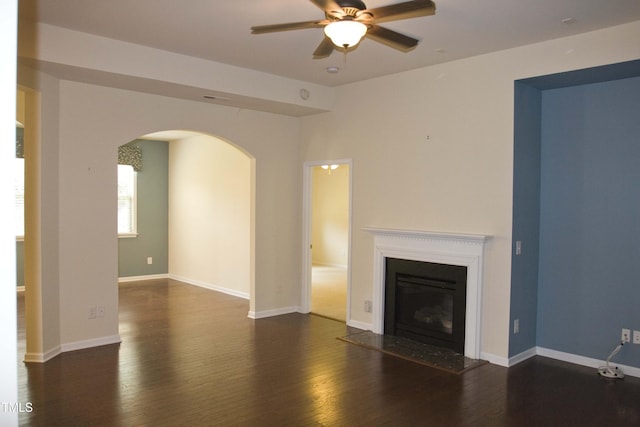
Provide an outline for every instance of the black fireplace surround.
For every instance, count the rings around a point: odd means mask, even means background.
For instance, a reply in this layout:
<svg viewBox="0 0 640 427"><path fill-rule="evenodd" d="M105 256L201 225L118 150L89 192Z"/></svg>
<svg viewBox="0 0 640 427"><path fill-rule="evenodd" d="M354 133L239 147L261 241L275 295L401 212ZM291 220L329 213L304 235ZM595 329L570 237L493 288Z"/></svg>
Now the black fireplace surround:
<svg viewBox="0 0 640 427"><path fill-rule="evenodd" d="M466 302L466 289L467 267L392 258L386 258L384 330L385 334L408 338L416 341L451 349L459 353L464 354Z"/></svg>

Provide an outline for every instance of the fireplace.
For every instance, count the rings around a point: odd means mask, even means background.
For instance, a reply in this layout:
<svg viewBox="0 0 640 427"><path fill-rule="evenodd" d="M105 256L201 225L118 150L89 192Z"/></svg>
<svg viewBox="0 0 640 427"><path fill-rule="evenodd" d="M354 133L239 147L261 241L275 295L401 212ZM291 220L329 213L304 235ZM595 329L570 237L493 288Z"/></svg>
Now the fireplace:
<svg viewBox="0 0 640 427"><path fill-rule="evenodd" d="M439 337L449 338L455 332L463 335L463 339L454 338L456 351L472 359L480 359L482 320L482 289L484 248L489 236L481 235L373 228L363 228L374 236L374 260L371 331L377 334L388 333L385 321L388 317L386 303L389 298L386 287L387 259L394 259L454 267L458 267L457 277L464 276L465 289L441 298L441 302L430 308L426 308L422 314L429 317L431 311L441 311L461 300L460 292L464 294L464 315L458 316L453 315L450 326L447 318L443 318ZM401 274L403 293L408 294L401 297L410 299L425 291L418 288L425 280L433 285L427 292L447 294L451 279L429 274L409 274ZM447 326L451 327L451 335Z"/></svg>
<svg viewBox="0 0 640 427"><path fill-rule="evenodd" d="M464 353L466 302L466 267L392 258L386 258L384 328L384 334L403 337L430 344L451 349L459 353Z"/></svg>

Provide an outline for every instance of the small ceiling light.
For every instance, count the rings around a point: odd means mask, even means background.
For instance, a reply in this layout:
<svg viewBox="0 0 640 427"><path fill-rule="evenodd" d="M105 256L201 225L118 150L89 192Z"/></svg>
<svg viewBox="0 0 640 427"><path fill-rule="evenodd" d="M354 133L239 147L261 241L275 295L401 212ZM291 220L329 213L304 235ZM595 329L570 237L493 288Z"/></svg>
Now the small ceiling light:
<svg viewBox="0 0 640 427"><path fill-rule="evenodd" d="M564 20L563 18L561 22L565 24L572 24L576 22L576 19L574 18L565 18Z"/></svg>
<svg viewBox="0 0 640 427"><path fill-rule="evenodd" d="M333 44L341 48L347 49L357 45L365 34L367 30L367 26L360 22L352 20L341 20L332 22L325 26L324 31L326 36L330 38Z"/></svg>
<svg viewBox="0 0 640 427"><path fill-rule="evenodd" d="M326 68L326 70L327 72L333 74L338 73L340 69L336 66L330 66Z"/></svg>
<svg viewBox="0 0 640 427"><path fill-rule="evenodd" d="M321 168L325 170L328 170L329 174L330 175L331 175L331 171L336 169L340 166L336 164L331 164L333 165L321 165Z"/></svg>

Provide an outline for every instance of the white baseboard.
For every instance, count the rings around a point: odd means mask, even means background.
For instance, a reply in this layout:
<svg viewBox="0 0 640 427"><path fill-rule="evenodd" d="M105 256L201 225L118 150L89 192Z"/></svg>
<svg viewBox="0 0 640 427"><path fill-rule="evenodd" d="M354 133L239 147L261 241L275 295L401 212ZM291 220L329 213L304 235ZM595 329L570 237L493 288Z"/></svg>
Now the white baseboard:
<svg viewBox="0 0 640 427"><path fill-rule="evenodd" d="M182 282L188 284L212 290L248 300L251 298L248 293L239 291L205 282L192 279L180 276L168 274L159 274L157 275L136 276L122 277L117 280L120 283L143 281L161 279L170 279Z"/></svg>
<svg viewBox="0 0 640 427"><path fill-rule="evenodd" d="M60 346L57 346L51 349L46 352L42 353L25 353L24 360L25 363L43 363L59 355L62 351Z"/></svg>
<svg viewBox="0 0 640 427"><path fill-rule="evenodd" d="M505 366L513 366L526 360L537 355L538 354L537 349L536 347L533 347L517 355L513 356L508 359L508 365Z"/></svg>
<svg viewBox="0 0 640 427"><path fill-rule="evenodd" d="M61 351L66 352L78 350L95 347L106 345L120 343L122 338L118 335L107 336L88 340L79 341L68 343L63 343L61 346Z"/></svg>
<svg viewBox="0 0 640 427"><path fill-rule="evenodd" d="M192 285L223 293L244 299L249 300L251 296L247 293L209 283L191 279L179 276L173 275L169 275L168 278L175 280Z"/></svg>
<svg viewBox="0 0 640 427"><path fill-rule="evenodd" d="M509 367L509 360L506 358L489 353L485 352L481 352L480 355L480 360L485 360L492 364L493 364L504 367Z"/></svg>
<svg viewBox="0 0 640 427"><path fill-rule="evenodd" d="M141 281L161 279L167 279L171 277L167 274L158 274L154 275L137 276L119 277L118 279L118 283L124 283L137 281Z"/></svg>
<svg viewBox="0 0 640 427"><path fill-rule="evenodd" d="M536 346L536 354L545 357L589 367L596 369L601 366L605 365L606 361L563 352ZM619 367L623 372L626 375L640 378L640 368L618 364L612 361L610 365Z"/></svg>
<svg viewBox="0 0 640 427"><path fill-rule="evenodd" d="M510 367L522 362L536 355L583 366L590 367L596 369L601 366L605 365L606 361L550 349L542 347L534 347L508 359L500 358L494 362L488 358L485 359L501 366ZM625 375L636 377L640 377L640 368L618 364L613 361L610 365L619 367Z"/></svg>
<svg viewBox="0 0 640 427"><path fill-rule="evenodd" d="M281 308L269 310L260 311L256 312L249 310L248 317L252 319L259 319L276 316L287 314L300 312L300 307L284 307L286 308Z"/></svg>
<svg viewBox="0 0 640 427"><path fill-rule="evenodd" d="M44 363L64 352L65 352L89 348L118 343L120 343L121 339L119 335L115 335L70 343L65 343L59 346L57 346L43 353L26 353L24 357L24 363Z"/></svg>
<svg viewBox="0 0 640 427"><path fill-rule="evenodd" d="M358 321L350 319L346 322L347 326L363 330L364 331L373 331L372 324Z"/></svg>

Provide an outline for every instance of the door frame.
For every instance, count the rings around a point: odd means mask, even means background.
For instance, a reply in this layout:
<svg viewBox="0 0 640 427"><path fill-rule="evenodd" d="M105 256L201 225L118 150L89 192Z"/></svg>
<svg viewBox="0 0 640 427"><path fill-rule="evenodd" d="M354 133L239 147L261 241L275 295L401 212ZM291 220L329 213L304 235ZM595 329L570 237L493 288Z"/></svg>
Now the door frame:
<svg viewBox="0 0 640 427"><path fill-rule="evenodd" d="M303 164L303 192L302 199L303 203L302 212L302 272L301 289L300 308L302 313L308 313L311 311L312 261L311 248L312 240L312 208L313 168L319 166L328 164L347 165L349 168L348 191L348 227L347 256L347 290L346 313L346 323L349 324L351 317L351 252L352 230L352 201L353 163L352 159L339 159L335 160L308 161Z"/></svg>

